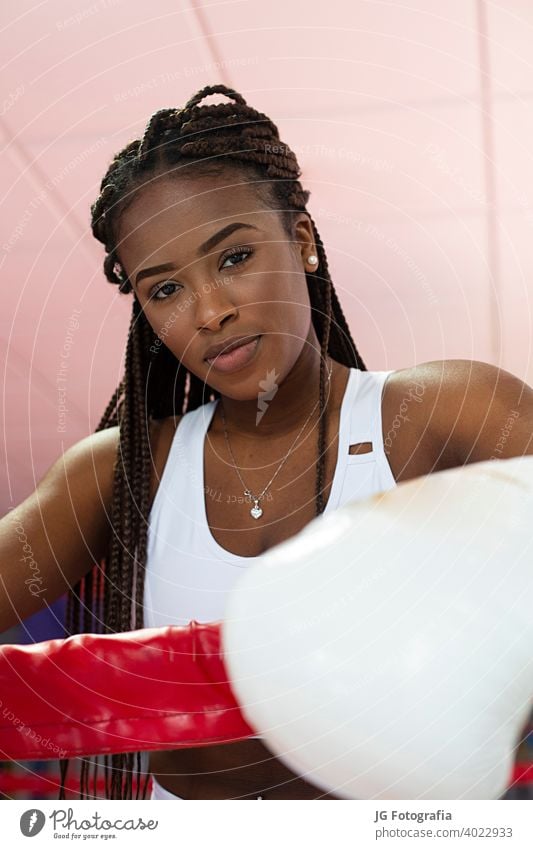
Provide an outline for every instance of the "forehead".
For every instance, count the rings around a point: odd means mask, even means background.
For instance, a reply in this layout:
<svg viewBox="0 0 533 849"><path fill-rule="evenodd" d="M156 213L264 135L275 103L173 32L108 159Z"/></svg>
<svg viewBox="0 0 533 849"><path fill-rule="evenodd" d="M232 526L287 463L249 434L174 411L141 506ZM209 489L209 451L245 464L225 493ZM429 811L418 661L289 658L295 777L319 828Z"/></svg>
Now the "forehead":
<svg viewBox="0 0 533 849"><path fill-rule="evenodd" d="M133 201L122 214L118 227L117 247L123 262L132 270L148 259L157 259L174 251L176 256L184 260L192 256L195 247L233 220L252 224L256 227L272 230L278 226L278 213L264 207L262 201L252 183L242 181L242 177L226 175L220 177L204 176L195 178L169 177L161 178L138 191Z"/></svg>

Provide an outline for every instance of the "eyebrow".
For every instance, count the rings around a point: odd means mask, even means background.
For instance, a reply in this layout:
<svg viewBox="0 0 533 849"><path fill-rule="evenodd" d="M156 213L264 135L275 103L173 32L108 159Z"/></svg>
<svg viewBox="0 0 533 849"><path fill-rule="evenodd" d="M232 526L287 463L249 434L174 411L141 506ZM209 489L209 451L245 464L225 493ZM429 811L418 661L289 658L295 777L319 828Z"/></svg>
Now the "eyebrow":
<svg viewBox="0 0 533 849"><path fill-rule="evenodd" d="M198 247L196 254L198 256L206 254L220 242L226 238L239 228L258 230L258 228L253 225L240 222L232 222L210 237ZM176 270L176 266L172 263L166 263L143 269L137 274L135 282L138 287L140 281L146 277L165 272Z"/></svg>

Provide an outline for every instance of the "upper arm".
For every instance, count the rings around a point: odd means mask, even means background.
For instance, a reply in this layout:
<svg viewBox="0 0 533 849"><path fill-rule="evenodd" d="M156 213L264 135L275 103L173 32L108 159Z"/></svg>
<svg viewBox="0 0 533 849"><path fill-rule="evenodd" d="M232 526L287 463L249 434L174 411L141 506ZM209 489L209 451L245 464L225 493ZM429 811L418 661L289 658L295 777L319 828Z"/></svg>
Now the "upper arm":
<svg viewBox="0 0 533 849"><path fill-rule="evenodd" d="M458 359L432 361L394 372L387 380L383 400L383 429L385 449L396 480L400 481L453 467L495 458L502 459L533 453L533 389L511 373L484 362Z"/></svg>
<svg viewBox="0 0 533 849"><path fill-rule="evenodd" d="M32 494L0 520L0 631L4 630L55 600L105 556L109 538L115 461L119 438L119 427L112 427L89 436L69 448L48 470Z"/></svg>
<svg viewBox="0 0 533 849"><path fill-rule="evenodd" d="M384 449L395 480L399 483L459 464L453 444L450 440L435 432L435 420L439 413L439 404L444 396L440 387L442 380L435 363L424 363L414 367L394 371L386 380L382 397L382 420Z"/></svg>
<svg viewBox="0 0 533 849"><path fill-rule="evenodd" d="M533 453L533 389L517 377L506 371L490 364L478 361L460 360L428 362L428 387L430 406L434 408L428 425L436 443L446 446L456 466L491 459L504 459Z"/></svg>

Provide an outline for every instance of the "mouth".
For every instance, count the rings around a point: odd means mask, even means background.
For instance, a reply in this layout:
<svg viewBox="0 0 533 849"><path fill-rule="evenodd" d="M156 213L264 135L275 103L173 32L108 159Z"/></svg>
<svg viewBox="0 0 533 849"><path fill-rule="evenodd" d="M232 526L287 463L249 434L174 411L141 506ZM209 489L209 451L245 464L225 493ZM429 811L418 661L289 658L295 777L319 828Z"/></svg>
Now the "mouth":
<svg viewBox="0 0 533 849"><path fill-rule="evenodd" d="M234 348L226 353L222 353L214 357L205 360L213 369L222 373L229 373L240 369L247 365L253 357L257 349L262 336L258 335L249 341Z"/></svg>

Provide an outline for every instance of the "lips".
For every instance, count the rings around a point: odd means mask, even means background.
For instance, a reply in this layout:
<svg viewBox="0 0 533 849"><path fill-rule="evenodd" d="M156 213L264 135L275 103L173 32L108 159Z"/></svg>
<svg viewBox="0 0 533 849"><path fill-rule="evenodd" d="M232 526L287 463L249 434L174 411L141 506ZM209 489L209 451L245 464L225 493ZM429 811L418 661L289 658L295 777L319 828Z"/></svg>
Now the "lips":
<svg viewBox="0 0 533 849"><path fill-rule="evenodd" d="M206 362L216 371L227 373L235 371L242 368L252 360L259 345L262 337L258 336L245 338L242 343L236 345L228 350L228 351L206 359Z"/></svg>
<svg viewBox="0 0 533 849"><path fill-rule="evenodd" d="M212 360L221 353L227 353L242 345L247 344L257 337L257 335L248 334L244 334L239 336L231 336L219 343L208 348L204 360Z"/></svg>

